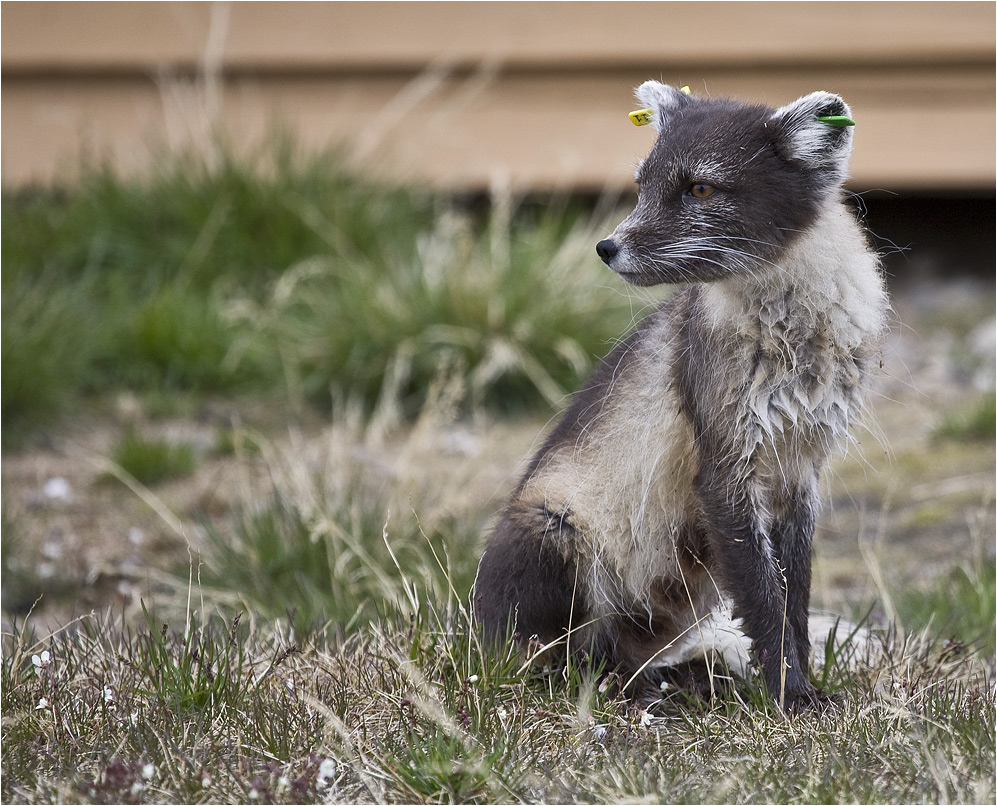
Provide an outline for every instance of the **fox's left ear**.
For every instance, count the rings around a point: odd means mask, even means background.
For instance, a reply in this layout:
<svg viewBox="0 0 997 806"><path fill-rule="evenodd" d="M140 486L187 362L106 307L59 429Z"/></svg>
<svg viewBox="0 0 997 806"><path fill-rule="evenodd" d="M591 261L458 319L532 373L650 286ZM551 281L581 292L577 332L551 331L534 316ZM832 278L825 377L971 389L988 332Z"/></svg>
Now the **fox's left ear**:
<svg viewBox="0 0 997 806"><path fill-rule="evenodd" d="M846 177L852 145L852 130L849 107L839 96L826 92L818 91L802 97L796 101L777 110L771 115L771 121L779 127L779 141L787 157L801 161L813 170L827 175L827 179L842 183ZM831 123L820 118L832 118ZM847 120L847 125L841 125L841 120Z"/></svg>

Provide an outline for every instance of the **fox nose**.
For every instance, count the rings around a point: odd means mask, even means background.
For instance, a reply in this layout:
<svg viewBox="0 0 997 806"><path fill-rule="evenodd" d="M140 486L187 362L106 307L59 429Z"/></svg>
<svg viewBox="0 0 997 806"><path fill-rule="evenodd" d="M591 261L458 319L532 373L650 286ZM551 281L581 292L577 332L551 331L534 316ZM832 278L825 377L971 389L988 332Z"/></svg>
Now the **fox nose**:
<svg viewBox="0 0 997 806"><path fill-rule="evenodd" d="M597 243L596 247L596 251L599 257L608 265L613 258L618 254L619 249L615 242L611 239L604 239Z"/></svg>

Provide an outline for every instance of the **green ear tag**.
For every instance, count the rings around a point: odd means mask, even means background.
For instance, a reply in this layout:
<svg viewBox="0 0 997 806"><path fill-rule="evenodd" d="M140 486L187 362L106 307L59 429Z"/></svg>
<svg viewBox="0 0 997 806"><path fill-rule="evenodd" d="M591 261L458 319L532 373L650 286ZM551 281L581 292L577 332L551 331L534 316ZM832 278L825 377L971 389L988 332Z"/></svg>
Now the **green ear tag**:
<svg viewBox="0 0 997 806"><path fill-rule="evenodd" d="M855 121L845 116L818 116L817 120L828 125L839 128L855 126Z"/></svg>

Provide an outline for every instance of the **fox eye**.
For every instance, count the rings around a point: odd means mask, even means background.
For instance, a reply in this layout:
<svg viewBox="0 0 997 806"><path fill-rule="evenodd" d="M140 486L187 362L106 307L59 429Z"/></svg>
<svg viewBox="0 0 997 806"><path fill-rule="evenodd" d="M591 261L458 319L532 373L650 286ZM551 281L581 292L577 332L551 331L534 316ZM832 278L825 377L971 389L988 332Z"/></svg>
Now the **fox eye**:
<svg viewBox="0 0 997 806"><path fill-rule="evenodd" d="M688 194L698 199L705 199L716 193L716 188L711 185L703 183L693 183L688 190Z"/></svg>

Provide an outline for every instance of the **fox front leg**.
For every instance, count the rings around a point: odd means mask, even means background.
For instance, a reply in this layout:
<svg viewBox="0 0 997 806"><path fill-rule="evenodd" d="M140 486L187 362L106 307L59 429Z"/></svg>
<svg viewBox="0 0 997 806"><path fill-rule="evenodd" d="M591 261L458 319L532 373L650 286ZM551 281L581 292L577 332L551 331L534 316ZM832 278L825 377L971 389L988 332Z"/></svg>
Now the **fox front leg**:
<svg viewBox="0 0 997 806"><path fill-rule="evenodd" d="M705 470L697 476L696 486L711 547L726 592L734 604L734 615L742 620L744 631L752 640L752 652L762 671L770 694L788 711L820 699L809 678L809 646L808 623L810 577L810 547L813 531L812 509L795 509L768 530L763 529L746 486L734 481L733 467L704 461Z"/></svg>

